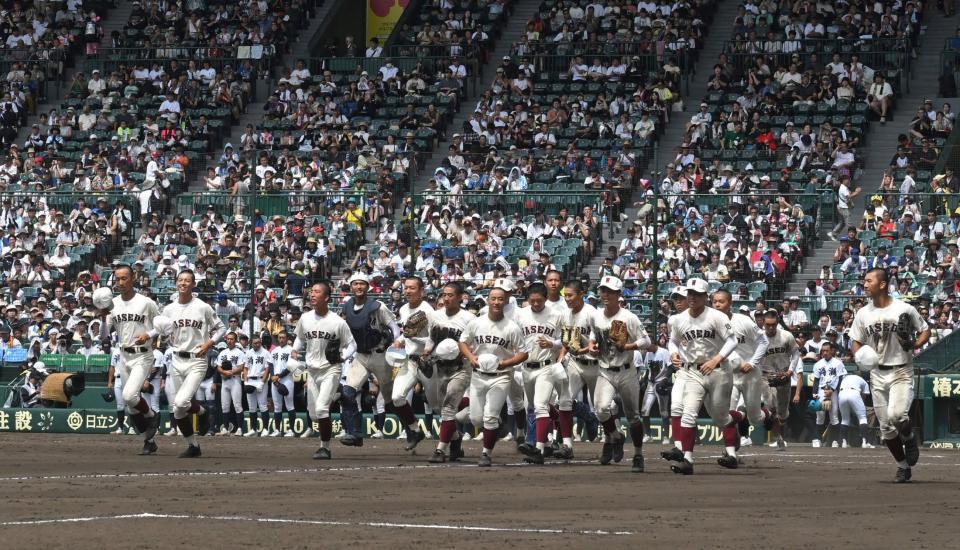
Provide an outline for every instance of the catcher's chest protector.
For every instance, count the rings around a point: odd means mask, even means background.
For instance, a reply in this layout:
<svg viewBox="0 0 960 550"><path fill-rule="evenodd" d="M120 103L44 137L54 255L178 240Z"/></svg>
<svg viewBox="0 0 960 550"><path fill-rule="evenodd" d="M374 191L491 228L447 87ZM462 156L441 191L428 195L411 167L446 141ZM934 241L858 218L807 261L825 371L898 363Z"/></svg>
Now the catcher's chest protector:
<svg viewBox="0 0 960 550"><path fill-rule="evenodd" d="M352 299L349 299L344 305L343 310L346 321L357 344L357 352L363 354L372 353L381 342L382 337L381 333L372 327L372 323L374 316L380 307L380 303L376 301L367 301L359 311L356 310Z"/></svg>

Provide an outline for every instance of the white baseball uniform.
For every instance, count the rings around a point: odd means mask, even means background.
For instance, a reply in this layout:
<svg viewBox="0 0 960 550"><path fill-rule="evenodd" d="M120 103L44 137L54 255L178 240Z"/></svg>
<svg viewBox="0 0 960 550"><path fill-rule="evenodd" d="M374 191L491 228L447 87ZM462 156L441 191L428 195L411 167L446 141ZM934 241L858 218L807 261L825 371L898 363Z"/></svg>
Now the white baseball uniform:
<svg viewBox="0 0 960 550"><path fill-rule="evenodd" d="M439 368L435 375L435 384L436 402L441 404L440 415L441 422L454 420L463 397L470 385L471 373L465 361L461 361L459 367L454 369ZM470 321L475 320L476 316L469 312L461 309L453 316L449 316L444 308L436 311L432 315L430 331L431 348L435 348L437 344L448 338L458 342ZM430 401L434 396L427 396Z"/></svg>
<svg viewBox="0 0 960 550"><path fill-rule="evenodd" d="M770 376L788 371L794 376L803 374L800 350L792 333L778 326L775 336L767 336L768 346L762 364L761 369L766 378L764 382L764 402L781 421L785 421L789 416L789 407L792 389L789 383L775 387L771 387L766 383Z"/></svg>
<svg viewBox="0 0 960 550"><path fill-rule="evenodd" d="M366 381L369 374L373 374L377 379L380 386L380 391L387 395L392 395L393 381L393 375L392 368L386 363L384 353L380 352L360 353L358 350L347 375L347 385L358 391ZM391 325L396 326L396 319L387 306L381 303L379 308L373 315L372 323L382 330L388 330ZM399 335L398 331L394 333L395 340ZM344 307L352 307L349 301Z"/></svg>
<svg viewBox="0 0 960 550"><path fill-rule="evenodd" d="M737 340L736 351L742 361L750 363L753 368L747 373L742 373L742 365L731 365L733 376L733 385L730 402L730 409L736 410L742 398L749 422L757 426L764 421L764 414L762 410L764 387L761 370L762 361L769 344L766 335L753 319L740 313L733 313L730 318L731 329Z"/></svg>
<svg viewBox="0 0 960 550"><path fill-rule="evenodd" d="M857 312L849 333L850 338L864 345L871 346L877 353L880 359L878 367L870 372L870 382L874 406L880 426L883 439L892 439L904 432L910 433L909 410L914 397L913 353L902 348L896 334L899 319L902 314L906 314L915 331L922 332L930 328L914 307L898 299L894 299L887 307L879 308L870 302Z"/></svg>
<svg viewBox="0 0 960 550"><path fill-rule="evenodd" d="M506 317L496 321L491 320L487 314L471 320L461 335L459 341L467 345L475 355L492 354L502 360L510 358L519 353L528 351L520 327L513 321ZM506 401L513 373L513 368L499 368L489 373L478 369L473 370L470 387L470 418L474 426L482 426L486 430L498 430L500 423L500 411Z"/></svg>
<svg viewBox="0 0 960 550"><path fill-rule="evenodd" d="M289 343L284 346L275 346L271 353L271 360L273 367L273 374L278 376L278 383L287 388L287 395L281 395L275 386L271 384L272 399L274 406L274 412L278 414L281 410L281 404L289 412L294 411L294 383L293 378L288 369L288 362L293 348ZM280 425L276 427L280 430Z"/></svg>
<svg viewBox="0 0 960 550"><path fill-rule="evenodd" d="M240 377L244 366L245 354L240 348L235 345L221 351L216 358L216 366L233 373L230 377L221 375L221 403L222 411L225 415L229 414L232 403L235 412L239 415L243 413L242 396L242 384ZM229 361L229 368L225 365Z"/></svg>
<svg viewBox="0 0 960 550"><path fill-rule="evenodd" d="M245 361L246 377L244 392L247 398L248 411L251 415L252 428L256 430L256 420L252 415L257 412L266 413L268 396L267 385L266 381L272 369L272 355L262 345L258 351L252 348L248 351ZM256 390L248 393L248 387L252 387Z"/></svg>
<svg viewBox="0 0 960 550"><path fill-rule="evenodd" d="M730 365L724 360L708 375L701 374L700 367L728 347L732 350L735 345L735 338L729 318L715 308L707 307L697 316L693 316L690 309L671 317L670 330L670 350L679 354L681 363L680 371L686 371L684 386L681 425L686 428L696 428L700 406L704 406L716 425L722 428L731 423L729 404L733 380Z"/></svg>
<svg viewBox="0 0 960 550"><path fill-rule="evenodd" d="M856 418L859 425L867 425L866 409L862 396L870 394L870 386L863 378L855 374L847 374L840 379L839 387L836 392L837 398L837 405L842 414L842 423L845 427L853 425L853 419Z"/></svg>
<svg viewBox="0 0 960 550"><path fill-rule="evenodd" d="M623 412L631 426L632 431L638 426L640 431L639 435L642 440L642 423L639 404L639 380L633 364L634 351L618 349L609 338L609 333L612 323L616 320L625 323L630 342L636 343L640 350L650 346L650 340L638 317L627 309L621 308L612 316L607 316L605 311L597 310L594 320L594 333L600 353L598 377L593 397L598 420L602 423L612 418L616 419L616 411L615 396L619 393L623 407ZM634 434L634 445L641 443ZM611 437L605 430L606 436Z"/></svg>
<svg viewBox="0 0 960 550"><path fill-rule="evenodd" d="M661 429L665 431L668 427L666 423L669 417L670 409L670 396L657 394L656 387L659 383L667 383L671 377L673 370L671 366L670 353L667 348L660 346L653 352L643 352L642 357L642 363L648 373L646 389L642 400L641 413L642 417L650 417L654 402L658 403L662 425Z"/></svg>
<svg viewBox="0 0 960 550"><path fill-rule="evenodd" d="M344 320L334 313L329 311L324 315L318 314L314 309L301 315L294 330L294 341L292 347L306 364L308 390L315 393L313 416L316 420L329 419L330 415L329 409L338 388L342 366L342 361L331 362L327 357L328 345L340 346L338 352L347 355L351 354L356 346L352 333ZM306 349L305 361L301 354ZM357 365L355 362L351 370L357 369ZM321 440L324 435L321 431Z"/></svg>
<svg viewBox="0 0 960 550"><path fill-rule="evenodd" d="M561 340L562 314L554 307L545 307L539 312L534 312L530 306L519 309L515 319L522 332L529 355L521 370L526 402L533 404L536 418L550 418L550 403L555 392L561 394L563 382L567 378L565 370L558 360L561 349ZM541 338L546 339L552 345L548 348L544 348L539 345Z"/></svg>
<svg viewBox="0 0 960 550"><path fill-rule="evenodd" d="M567 349L566 368L568 379L567 390L560 394L559 407L565 410L572 410L573 402L581 399L582 392L585 386L591 398L595 393L598 375L598 359L585 351L576 355L572 354ZM581 348L585 349L589 340L597 340L595 328L595 320L598 312L594 307L588 304L583 304L582 308L576 312L569 308L564 308L562 322L564 327L579 327L581 340Z"/></svg>
<svg viewBox="0 0 960 550"><path fill-rule="evenodd" d="M135 409L140 399L140 394L143 383L147 378L154 364L151 342L138 346L133 341L138 335L153 332L153 318L160 313L156 302L140 294L135 294L128 302L120 296L115 296L112 301L113 306L107 317L105 328L107 335L112 330L116 331L118 344L123 360L121 368L123 381L123 400L130 415L141 414Z"/></svg>
<svg viewBox="0 0 960 550"><path fill-rule="evenodd" d="M816 398L822 401L826 398L825 391L828 388L836 392L839 379L847 373L846 369L842 361L835 356L829 360L821 359L815 364L813 369L814 379L819 381L819 386L816 390ZM839 423L839 408L836 399L833 400L834 405L829 412L831 425L835 425ZM826 412L821 410L816 413L816 424L824 424L826 420Z"/></svg>
<svg viewBox="0 0 960 550"><path fill-rule="evenodd" d="M173 383L175 395L174 400L174 415L176 419L183 419L197 408L193 402L198 390L206 375L208 364L206 353L199 355L196 349L209 340L216 343L224 336L226 330L223 323L210 306L194 296L188 303L182 304L175 300L163 308L163 315L173 321L173 331L169 338L169 345L172 350ZM223 403L228 403L226 396L222 395ZM239 410L239 396L235 401ZM227 412L230 404L226 404Z"/></svg>
<svg viewBox="0 0 960 550"><path fill-rule="evenodd" d="M111 365L114 369L114 380L113 389L116 407L117 410L126 410L126 405L123 396L123 358L119 348L114 348L111 354Z"/></svg>
<svg viewBox="0 0 960 550"><path fill-rule="evenodd" d="M400 368L393 382L391 397L394 407L402 407L409 406L407 395L415 386L417 382L421 382L431 407L438 412L439 408L436 402L430 399L430 391L434 385L429 377L425 376L420 368L416 358L424 357L429 351L430 340L429 333L433 315L436 311L425 301L412 309L409 304L405 304L399 308L399 324L401 328L415 312L423 312L428 320L427 325L413 337L402 336L407 355L407 359ZM413 414L411 409L409 414Z"/></svg>

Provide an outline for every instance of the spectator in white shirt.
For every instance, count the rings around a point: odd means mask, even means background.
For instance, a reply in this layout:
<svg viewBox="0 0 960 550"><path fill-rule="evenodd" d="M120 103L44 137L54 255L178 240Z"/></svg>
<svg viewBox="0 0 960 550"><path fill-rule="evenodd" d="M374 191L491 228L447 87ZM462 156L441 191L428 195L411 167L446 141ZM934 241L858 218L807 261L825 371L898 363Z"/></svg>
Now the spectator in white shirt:
<svg viewBox="0 0 960 550"><path fill-rule="evenodd" d="M893 90L889 83L885 82L883 75L879 73L874 73L873 83L870 87L867 98L871 109L880 116L880 120L881 124L885 124L891 96L893 95Z"/></svg>

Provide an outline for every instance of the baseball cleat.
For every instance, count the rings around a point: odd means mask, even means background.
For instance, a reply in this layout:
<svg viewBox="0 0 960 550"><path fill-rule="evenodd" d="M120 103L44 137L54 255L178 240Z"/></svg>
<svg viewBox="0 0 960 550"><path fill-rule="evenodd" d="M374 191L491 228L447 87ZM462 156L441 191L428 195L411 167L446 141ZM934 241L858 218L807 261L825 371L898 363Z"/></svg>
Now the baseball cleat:
<svg viewBox="0 0 960 550"><path fill-rule="evenodd" d="M145 456L154 454L158 449L158 445L153 439L144 441L143 447L140 453L141 456Z"/></svg>
<svg viewBox="0 0 960 550"><path fill-rule="evenodd" d="M693 466L691 462L686 460L683 460L677 464L671 465L671 471L676 474L688 475L692 475L694 472Z"/></svg>
<svg viewBox="0 0 960 550"><path fill-rule="evenodd" d="M568 446L564 445L558 450L553 453L553 458L563 460L570 460L574 458L574 454L572 448Z"/></svg>
<svg viewBox="0 0 960 550"><path fill-rule="evenodd" d="M283 433L283 437L295 437L295 433L291 430L287 430L287 431Z"/></svg>
<svg viewBox="0 0 960 550"><path fill-rule="evenodd" d="M910 468L898 468L894 481L894 483L909 483L912 477L912 473Z"/></svg>
<svg viewBox="0 0 960 550"><path fill-rule="evenodd" d="M227 428L226 426L223 426L218 433L218 435L224 436L229 434L230 433Z"/></svg>
<svg viewBox="0 0 960 550"><path fill-rule="evenodd" d="M301 433L299 437L302 438L307 438L311 437L314 433L312 429L313 428L308 427Z"/></svg>
<svg viewBox="0 0 960 550"><path fill-rule="evenodd" d="M275 429L274 430L269 432L267 435L269 437L279 437L281 436L281 432L279 430Z"/></svg>
<svg viewBox="0 0 960 550"><path fill-rule="evenodd" d="M669 450L661 452L661 457L668 461L676 462L680 462L684 460L684 456L681 450L675 447Z"/></svg>
<svg viewBox="0 0 960 550"><path fill-rule="evenodd" d="M313 454L312 458L315 460L331 460L331 451L325 447L321 447Z"/></svg>
<svg viewBox="0 0 960 550"><path fill-rule="evenodd" d="M462 439L455 439L450 442L449 453L450 451L449 460L452 461L458 461L465 456L462 447Z"/></svg>
<svg viewBox="0 0 960 550"><path fill-rule="evenodd" d="M916 431L914 431L912 436L908 440L904 441L904 450L907 464L912 467L916 465L919 461L920 451ZM908 478L909 480L909 473Z"/></svg>
<svg viewBox="0 0 960 550"><path fill-rule="evenodd" d="M435 449L432 455L429 460L430 463L444 463L447 461L447 457L445 453L440 449Z"/></svg>
<svg viewBox="0 0 960 550"><path fill-rule="evenodd" d="M537 452L535 446L530 444L526 442L522 442L517 445L517 451L523 455L530 456L536 452Z"/></svg>
<svg viewBox="0 0 960 550"><path fill-rule="evenodd" d="M433 436L431 432L425 432L424 435L426 440L432 440L433 438Z"/></svg>
<svg viewBox="0 0 960 550"><path fill-rule="evenodd" d="M163 434L165 436L173 436L177 435L177 430L172 428Z"/></svg>
<svg viewBox="0 0 960 550"><path fill-rule="evenodd" d="M762 406L762 410L764 414L764 418L763 423L764 429L768 432L772 430L774 423L774 417L769 411L769 410Z"/></svg>
<svg viewBox="0 0 960 550"><path fill-rule="evenodd" d="M492 461L490 457L487 453L482 453L478 461L477 465L480 467L492 467Z"/></svg>
<svg viewBox="0 0 960 550"><path fill-rule="evenodd" d="M259 432L255 430L252 429L247 431L247 432L243 434L243 437L254 437L259 436Z"/></svg>
<svg viewBox="0 0 960 550"><path fill-rule="evenodd" d="M875 446L869 443L865 442L863 442L861 446L863 448L867 449L871 449L875 448Z"/></svg>
<svg viewBox="0 0 960 550"><path fill-rule="evenodd" d="M724 453L721 457L716 460L719 465L729 469L736 469L738 466L738 462L737 458L728 454Z"/></svg>
<svg viewBox="0 0 960 550"><path fill-rule="evenodd" d="M840 448L840 446L839 442L835 441L834 440L831 444L831 448Z"/></svg>
<svg viewBox="0 0 960 550"><path fill-rule="evenodd" d="M665 446L668 445L672 445L673 443L669 437L664 437L661 442L661 444Z"/></svg>
<svg viewBox="0 0 960 550"><path fill-rule="evenodd" d="M120 426L115 430L111 432L111 434L122 435L124 434L124 430L122 426Z"/></svg>
<svg viewBox="0 0 960 550"><path fill-rule="evenodd" d="M525 463L541 465L545 463L543 453L535 449L535 452L527 456L523 459Z"/></svg>
<svg viewBox="0 0 960 550"><path fill-rule="evenodd" d="M618 431L613 434L613 455L612 457L614 462L618 463L622 461L624 457L624 446L626 438L624 434Z"/></svg>
<svg viewBox="0 0 960 550"><path fill-rule="evenodd" d="M351 434L347 434L340 438L340 443L347 446L363 447L363 438Z"/></svg>
<svg viewBox="0 0 960 550"><path fill-rule="evenodd" d="M644 473L645 469L644 459L642 455L635 455L633 458L631 472L636 473Z"/></svg>
<svg viewBox="0 0 960 550"><path fill-rule="evenodd" d="M144 433L144 441L153 441L157 433L157 427L152 424Z"/></svg>
<svg viewBox="0 0 960 550"><path fill-rule="evenodd" d="M382 431L378 429L375 429L373 433L369 436L373 439L381 439L384 437Z"/></svg>
<svg viewBox="0 0 960 550"><path fill-rule="evenodd" d="M740 446L742 447L751 446L753 443L751 438L747 436L744 436L740 438Z"/></svg>
<svg viewBox="0 0 960 550"><path fill-rule="evenodd" d="M611 462L613 455L613 443L607 440L603 442L600 459L600 464L605 465L609 464Z"/></svg>
<svg viewBox="0 0 960 550"><path fill-rule="evenodd" d="M137 433L135 428L131 426L128 431L127 434L128 435L136 435Z"/></svg>
<svg viewBox="0 0 960 550"><path fill-rule="evenodd" d="M842 442L841 447L845 449L850 447L847 440L845 438Z"/></svg>
<svg viewBox="0 0 960 550"><path fill-rule="evenodd" d="M462 441L470 441L473 439L472 438L471 434L467 433L463 433L463 434L461 437Z"/></svg>
<svg viewBox="0 0 960 550"><path fill-rule="evenodd" d="M813 439L811 443L812 448L820 448L821 446L821 440L817 439Z"/></svg>
<svg viewBox="0 0 960 550"><path fill-rule="evenodd" d="M414 450L419 443L425 439L425 434L421 431L412 431L408 433L406 441L404 448L406 451L410 451Z"/></svg>
<svg viewBox="0 0 960 550"><path fill-rule="evenodd" d="M643 437L642 441L643 443L647 443L651 441L652 439L652 438L649 434L645 434Z"/></svg>
<svg viewBox="0 0 960 550"><path fill-rule="evenodd" d="M259 431L260 438L261 437L268 437L270 434L271 433L269 429L265 428Z"/></svg>
<svg viewBox="0 0 960 550"><path fill-rule="evenodd" d="M199 446L194 445L190 445L177 456L180 458L196 458L201 456L201 450Z"/></svg>
<svg viewBox="0 0 960 550"><path fill-rule="evenodd" d="M553 444L545 446L542 452L544 458L552 458L558 450L560 448L553 446L557 444L555 441Z"/></svg>

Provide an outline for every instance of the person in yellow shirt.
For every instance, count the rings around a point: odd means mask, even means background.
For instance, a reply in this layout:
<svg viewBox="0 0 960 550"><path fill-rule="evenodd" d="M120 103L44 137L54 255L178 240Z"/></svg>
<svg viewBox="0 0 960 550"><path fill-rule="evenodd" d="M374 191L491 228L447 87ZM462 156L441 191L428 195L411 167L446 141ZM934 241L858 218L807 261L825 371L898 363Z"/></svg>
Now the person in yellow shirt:
<svg viewBox="0 0 960 550"><path fill-rule="evenodd" d="M350 199L344 215L344 221L348 224L353 224L357 230L362 229L363 225L363 211L355 199Z"/></svg>

